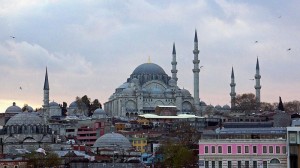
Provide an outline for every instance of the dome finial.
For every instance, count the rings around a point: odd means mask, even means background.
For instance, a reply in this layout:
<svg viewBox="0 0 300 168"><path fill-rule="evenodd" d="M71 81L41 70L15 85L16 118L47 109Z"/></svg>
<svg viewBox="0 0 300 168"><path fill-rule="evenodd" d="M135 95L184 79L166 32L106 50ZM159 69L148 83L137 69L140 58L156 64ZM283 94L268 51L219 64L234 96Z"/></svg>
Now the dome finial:
<svg viewBox="0 0 300 168"><path fill-rule="evenodd" d="M148 63L151 63L151 59L150 58L152 57L148 56Z"/></svg>

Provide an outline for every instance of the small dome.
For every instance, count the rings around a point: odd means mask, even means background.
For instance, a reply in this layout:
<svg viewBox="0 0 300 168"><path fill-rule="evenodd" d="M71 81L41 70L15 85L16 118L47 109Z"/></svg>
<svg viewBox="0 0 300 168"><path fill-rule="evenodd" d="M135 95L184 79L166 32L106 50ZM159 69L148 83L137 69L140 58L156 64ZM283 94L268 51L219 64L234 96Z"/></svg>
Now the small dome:
<svg viewBox="0 0 300 168"><path fill-rule="evenodd" d="M13 102L13 105L7 108L5 112L6 113L21 113L22 111L22 110L18 105L17 107L15 102Z"/></svg>
<svg viewBox="0 0 300 168"><path fill-rule="evenodd" d="M129 83L126 82L124 83L117 88L119 89L124 89L129 87Z"/></svg>
<svg viewBox="0 0 300 168"><path fill-rule="evenodd" d="M223 109L228 110L230 110L230 106L226 104L226 105L223 106Z"/></svg>
<svg viewBox="0 0 300 168"><path fill-rule="evenodd" d="M153 63L145 63L140 65L133 71L132 75L136 75L149 74L162 75L166 75L165 71L158 65Z"/></svg>
<svg viewBox="0 0 300 168"><path fill-rule="evenodd" d="M135 78L133 78L132 80L132 84L133 83L137 85L139 84L139 79Z"/></svg>
<svg viewBox="0 0 300 168"><path fill-rule="evenodd" d="M49 105L51 107L59 107L59 104L53 101L54 102L50 102Z"/></svg>
<svg viewBox="0 0 300 168"><path fill-rule="evenodd" d="M97 108L94 112L93 114L106 114L106 112L102 109L101 108Z"/></svg>
<svg viewBox="0 0 300 168"><path fill-rule="evenodd" d="M117 133L107 133L97 139L94 144L93 147L105 148L112 149L128 149L132 147L132 146L130 142L126 137L121 134Z"/></svg>
<svg viewBox="0 0 300 168"><path fill-rule="evenodd" d="M33 112L34 110L31 106L27 106L26 109L28 112Z"/></svg>
<svg viewBox="0 0 300 168"><path fill-rule="evenodd" d="M72 102L69 106L69 108L78 108L78 105L76 101ZM83 102L82 104L82 108L86 109L87 108L85 104Z"/></svg>
<svg viewBox="0 0 300 168"><path fill-rule="evenodd" d="M219 105L216 105L215 108L217 109L221 109L223 108Z"/></svg>
<svg viewBox="0 0 300 168"><path fill-rule="evenodd" d="M191 96L190 92L188 90L184 89L181 90L182 95L186 97Z"/></svg>
<svg viewBox="0 0 300 168"><path fill-rule="evenodd" d="M43 125L44 123L44 121L38 116L34 113L28 112L25 112L17 114L9 119L5 125L7 126L14 125L36 125L40 124Z"/></svg>
<svg viewBox="0 0 300 168"><path fill-rule="evenodd" d="M200 106L206 106L206 103L204 101L200 101Z"/></svg>

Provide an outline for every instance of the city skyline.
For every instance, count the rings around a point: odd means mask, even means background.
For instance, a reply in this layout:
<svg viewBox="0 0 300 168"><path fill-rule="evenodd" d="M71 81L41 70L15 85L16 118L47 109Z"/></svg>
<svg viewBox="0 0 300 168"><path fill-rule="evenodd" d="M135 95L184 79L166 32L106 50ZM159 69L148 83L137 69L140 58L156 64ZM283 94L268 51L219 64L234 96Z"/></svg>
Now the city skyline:
<svg viewBox="0 0 300 168"><path fill-rule="evenodd" d="M162 67L169 76L171 76L172 46L175 42L176 49L178 76L178 87L188 89L193 95L193 49L194 31L197 30L198 35L200 67L202 66L200 73L200 100L213 105L230 105L230 78L232 65L234 69L237 94L248 93L255 93L254 87L255 83L254 79L257 56L259 58L261 79L261 102L277 102L280 95L284 101L300 100L299 89L300 80L297 76L300 69L297 64L300 60L298 43L300 26L298 22L300 15L298 11L300 4L297 0L287 2L279 1L228 1L224 0L214 1L201 0L197 1L95 1L82 2L78 1L38 1L18 1L0 2L0 5L0 76L3 84L0 90L0 113L15 102L21 107L26 104L35 108L43 106L43 88L46 66L48 70L50 93L50 101L71 103L78 96L88 95L92 100L97 99L103 104L119 85L125 82L136 67L147 62L150 56L152 62Z"/></svg>

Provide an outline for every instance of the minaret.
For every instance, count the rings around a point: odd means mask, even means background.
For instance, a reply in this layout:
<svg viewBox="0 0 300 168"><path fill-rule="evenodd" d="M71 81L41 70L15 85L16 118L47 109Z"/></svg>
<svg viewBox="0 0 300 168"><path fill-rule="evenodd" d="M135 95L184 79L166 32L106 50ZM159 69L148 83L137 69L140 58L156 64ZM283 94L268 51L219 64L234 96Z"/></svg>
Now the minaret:
<svg viewBox="0 0 300 168"><path fill-rule="evenodd" d="M235 101L236 97L234 96L236 96L235 87L236 85L235 80L233 67L232 66L231 79L231 83L230 84L231 90L230 94L231 98L231 108L232 110L235 106Z"/></svg>
<svg viewBox="0 0 300 168"><path fill-rule="evenodd" d="M193 61L194 67L193 71L194 75L194 103L196 110L196 112L200 111L200 106L199 89L199 71L200 73L199 64L200 62L198 58L199 51L198 48L198 43L197 32L195 29L194 46L194 51L193 49L194 59Z"/></svg>
<svg viewBox="0 0 300 168"><path fill-rule="evenodd" d="M261 106L260 105L260 91L261 87L260 82L261 77L259 67L259 61L257 57L256 70L255 78L256 84L254 88L256 89L256 99L257 107Z"/></svg>
<svg viewBox="0 0 300 168"><path fill-rule="evenodd" d="M48 79L47 68L46 66L46 71L44 85L44 90L43 88L44 92L44 101L43 99L44 105L43 106L44 108L48 108L49 106L49 86Z"/></svg>
<svg viewBox="0 0 300 168"><path fill-rule="evenodd" d="M176 68L177 63L176 60L176 54L175 43L173 43L173 49L172 54L173 58L171 63L172 67L171 74L172 72L172 80L173 78L176 82L177 85L178 77L177 79L177 74L178 70Z"/></svg>

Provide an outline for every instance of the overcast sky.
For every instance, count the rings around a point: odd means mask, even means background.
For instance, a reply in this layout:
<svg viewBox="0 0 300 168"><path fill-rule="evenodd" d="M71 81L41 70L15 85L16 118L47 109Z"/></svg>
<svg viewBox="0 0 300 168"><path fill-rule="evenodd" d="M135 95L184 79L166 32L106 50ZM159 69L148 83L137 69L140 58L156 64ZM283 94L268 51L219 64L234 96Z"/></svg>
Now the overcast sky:
<svg viewBox="0 0 300 168"><path fill-rule="evenodd" d="M167 74L171 76L172 45L175 41L177 54L178 84L180 88L188 89L193 94L193 52L193 41L195 28L198 33L200 65L204 67L200 71L200 99L208 104L217 105L230 104L230 79L231 67L234 67L237 94L246 93L255 93L253 77L254 79L256 58L259 57L261 73L261 100L267 102L278 102L278 97L282 96L283 101L300 100L300 78L299 74L300 52L299 46L300 32L300 0L266 0L237 1L227 0L179 0L175 1L149 0L90 0L86 1L72 0L0 0L0 111L2 112L15 101L21 108L25 103L35 108L43 105L43 85L46 66L48 70L50 89L50 100L60 103L64 101L70 104L78 96L88 95L91 99L99 99L101 103L106 102L115 89L125 81L137 66L148 61L149 55L152 62L161 66Z"/></svg>

